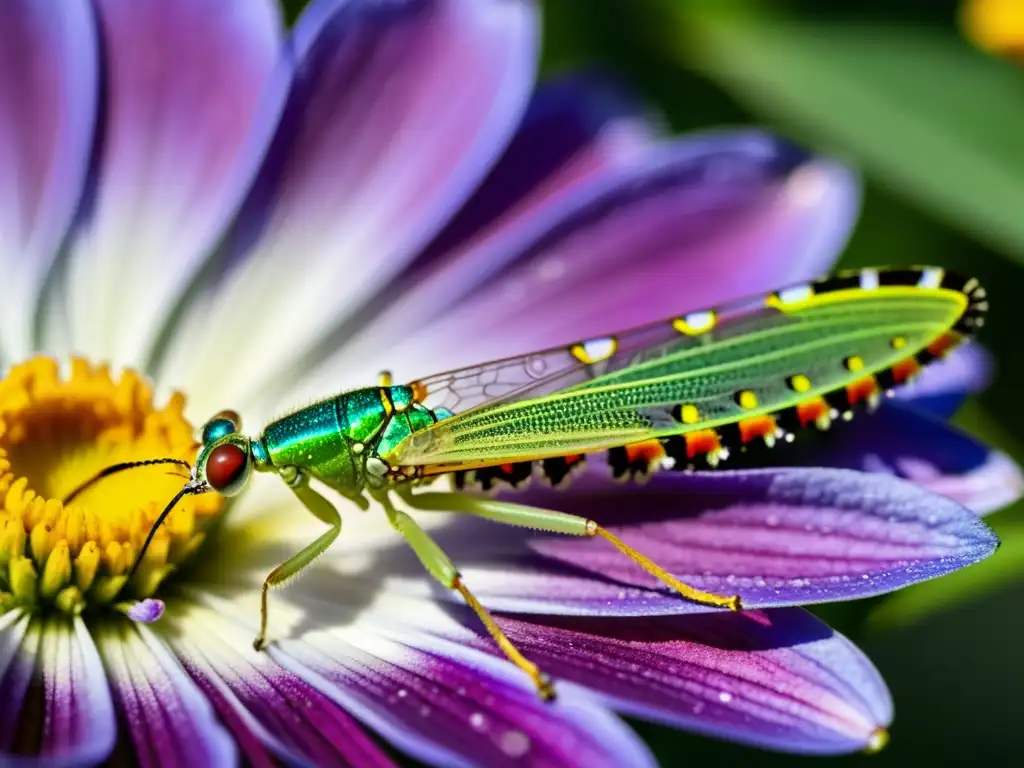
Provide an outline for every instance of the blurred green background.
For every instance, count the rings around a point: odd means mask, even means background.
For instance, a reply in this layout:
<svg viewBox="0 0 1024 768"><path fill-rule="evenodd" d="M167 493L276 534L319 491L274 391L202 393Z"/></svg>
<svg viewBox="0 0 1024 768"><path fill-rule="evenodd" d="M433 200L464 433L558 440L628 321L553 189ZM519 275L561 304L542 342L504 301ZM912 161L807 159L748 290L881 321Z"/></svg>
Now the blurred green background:
<svg viewBox="0 0 1024 768"><path fill-rule="evenodd" d="M544 73L583 68L606 70L663 114L674 133L727 124L761 124L855 164L863 174L866 186L862 219L842 260L845 265L932 263L967 270L988 286L993 311L981 339L999 361L996 385L956 416L962 426L1024 462L1024 365L1020 353L1024 301L1024 67L977 51L962 35L955 0L817 0L542 0L545 16ZM815 611L867 651L888 682L897 706L891 744L880 755L839 758L838 763L895 766L917 758L940 764L973 764L1019 752L1019 714L1024 710L1024 657L1019 651L1024 631L1024 505L1018 504L989 518L1004 544L991 560L950 577L915 587L888 598L826 607ZM738 760L748 765L788 765L813 759L759 752L641 723L634 724L666 767ZM284 0L293 18L306 1Z"/></svg>

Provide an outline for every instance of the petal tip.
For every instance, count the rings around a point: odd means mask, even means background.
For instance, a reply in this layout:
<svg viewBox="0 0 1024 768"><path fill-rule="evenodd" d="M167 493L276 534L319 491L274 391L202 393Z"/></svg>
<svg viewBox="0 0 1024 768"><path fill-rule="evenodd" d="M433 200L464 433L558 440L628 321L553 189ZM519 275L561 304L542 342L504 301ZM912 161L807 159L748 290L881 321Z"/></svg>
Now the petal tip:
<svg viewBox="0 0 1024 768"><path fill-rule="evenodd" d="M148 598L125 607L124 612L126 616L136 622L143 623L155 623L163 616L165 609L165 603L161 600Z"/></svg>
<svg viewBox="0 0 1024 768"><path fill-rule="evenodd" d="M888 745L890 738L888 730L883 727L877 727L870 735L864 750L864 754L872 755L880 752Z"/></svg>

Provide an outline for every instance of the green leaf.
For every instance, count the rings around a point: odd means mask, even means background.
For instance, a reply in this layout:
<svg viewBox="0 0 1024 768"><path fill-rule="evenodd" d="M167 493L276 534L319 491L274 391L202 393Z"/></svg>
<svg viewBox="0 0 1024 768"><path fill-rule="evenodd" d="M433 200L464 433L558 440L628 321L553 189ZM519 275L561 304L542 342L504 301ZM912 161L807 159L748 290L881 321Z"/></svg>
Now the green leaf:
<svg viewBox="0 0 1024 768"><path fill-rule="evenodd" d="M672 43L677 53L760 113L785 123L783 127L851 157L867 173L984 243L1024 263L1024 72L985 56L957 37L953 29L919 25L874 25L733 15L726 18L703 4L669 3L682 24Z"/></svg>

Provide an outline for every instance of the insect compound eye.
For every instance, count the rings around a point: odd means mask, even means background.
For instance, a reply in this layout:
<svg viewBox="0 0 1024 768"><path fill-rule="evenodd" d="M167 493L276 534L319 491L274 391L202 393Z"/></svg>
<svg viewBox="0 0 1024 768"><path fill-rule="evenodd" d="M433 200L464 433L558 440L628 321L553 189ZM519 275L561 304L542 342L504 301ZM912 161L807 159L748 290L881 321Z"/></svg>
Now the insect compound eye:
<svg viewBox="0 0 1024 768"><path fill-rule="evenodd" d="M249 455L244 449L232 443L226 443L213 449L206 461L205 468L205 474L206 480L213 489L224 495L233 495L241 491L249 474Z"/></svg>
<svg viewBox="0 0 1024 768"><path fill-rule="evenodd" d="M208 445L226 436L238 432L238 423L222 413L207 422L202 431L202 443Z"/></svg>

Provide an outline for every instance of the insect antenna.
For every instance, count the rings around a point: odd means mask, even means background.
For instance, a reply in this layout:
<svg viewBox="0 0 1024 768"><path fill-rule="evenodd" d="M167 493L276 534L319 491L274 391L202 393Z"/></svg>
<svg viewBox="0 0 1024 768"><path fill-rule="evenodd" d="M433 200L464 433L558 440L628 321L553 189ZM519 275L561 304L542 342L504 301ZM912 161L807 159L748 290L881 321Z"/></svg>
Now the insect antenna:
<svg viewBox="0 0 1024 768"><path fill-rule="evenodd" d="M185 496L201 493L206 489L201 485L195 485L188 483L183 486L171 500L164 509L151 527L128 575L128 581L132 578L136 572L142 560L157 531L178 502Z"/></svg>
<svg viewBox="0 0 1024 768"><path fill-rule="evenodd" d="M191 464L185 460L174 458L159 458L146 460L118 463L106 467L78 486L64 497L63 504L68 504L84 491L100 480L117 473L134 468L165 464L172 464L183 467L191 471Z"/></svg>

